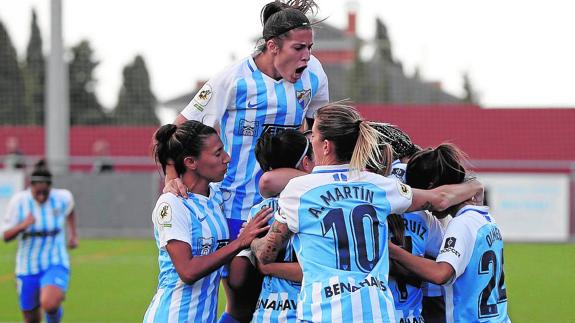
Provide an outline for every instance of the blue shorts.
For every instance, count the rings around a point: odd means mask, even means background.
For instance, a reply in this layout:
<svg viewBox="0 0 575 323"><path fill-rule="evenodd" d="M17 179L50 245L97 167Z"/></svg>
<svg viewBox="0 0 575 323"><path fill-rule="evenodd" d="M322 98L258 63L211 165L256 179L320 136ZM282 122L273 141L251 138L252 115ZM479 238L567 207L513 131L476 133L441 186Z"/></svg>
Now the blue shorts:
<svg viewBox="0 0 575 323"><path fill-rule="evenodd" d="M245 221L240 219L229 219L228 217L227 222L230 235L230 241L232 241L236 239L238 235L242 225Z"/></svg>
<svg viewBox="0 0 575 323"><path fill-rule="evenodd" d="M48 269L37 274L31 275L17 275L17 286L19 297L20 306L23 311L30 311L40 306L40 290L49 284L60 288L63 292L67 292L69 281L69 269L58 265L49 267Z"/></svg>

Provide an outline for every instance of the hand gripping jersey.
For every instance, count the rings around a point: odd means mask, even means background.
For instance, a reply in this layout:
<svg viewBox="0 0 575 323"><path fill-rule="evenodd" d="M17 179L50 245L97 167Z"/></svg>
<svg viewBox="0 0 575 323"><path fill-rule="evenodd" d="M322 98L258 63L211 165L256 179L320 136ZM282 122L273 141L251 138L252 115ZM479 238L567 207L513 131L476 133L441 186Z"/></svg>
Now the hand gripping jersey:
<svg viewBox="0 0 575 323"><path fill-rule="evenodd" d="M166 249L167 243L171 240L177 240L185 242L190 245L193 257L201 257L207 255L228 244L229 240L229 234L222 209L223 205L221 193L211 184L209 197L189 193L187 200L179 198L170 193L162 194L157 202L152 215L156 244L159 250L158 260L160 269L158 289L144 317L144 322L217 322L217 300L222 267L198 280L190 285L181 281L177 272Z"/></svg>
<svg viewBox="0 0 575 323"><path fill-rule="evenodd" d="M349 165L332 165L330 166L316 166L311 174L292 179L280 195L279 204L280 209L276 216L276 220L287 224L290 230L294 232L293 242L303 273L303 280L297 309L299 320L319 322L395 322L393 302L393 298L388 286L389 261L388 256L388 229L386 218L391 213L402 213L411 205L412 191L408 186L397 181L364 171L350 171Z"/></svg>
<svg viewBox="0 0 575 323"><path fill-rule="evenodd" d="M282 322L296 322L297 314L296 310L298 297L301 287L300 283L295 282L271 276L265 276L262 284L262 288L253 317L252 322L257 323ZM250 219L254 217L264 206L271 208L275 213L278 209L277 198L268 198L252 208L250 212ZM297 262L291 241L287 245L284 251L280 252L279 258L279 262ZM270 224L275 220L272 217Z"/></svg>
<svg viewBox="0 0 575 323"><path fill-rule="evenodd" d="M448 225L437 262L447 262L455 269L454 279L445 284L446 298L446 310L447 322L510 322L507 312L507 298L504 272L503 245L502 235L494 219L488 212L488 207L478 206L466 206L460 209Z"/></svg>
<svg viewBox="0 0 575 323"><path fill-rule="evenodd" d="M404 233L404 243L403 248L415 255L422 257L427 256L437 257L443 237L443 229L437 219L427 212L421 211L402 214L405 228ZM421 318L423 293L421 288L407 283L402 279L395 279L391 277L389 283L390 288L393 294L396 312L396 320L399 322L422 322Z"/></svg>
<svg viewBox="0 0 575 323"><path fill-rule="evenodd" d="M246 220L251 207L262 200L258 187L258 182L262 173L254 155L254 151L257 140L264 131L275 131L279 128L299 128L305 116L312 118L315 110L328 102L328 89L327 78L318 60L312 56L301 78L295 84L282 80L274 80L260 71L251 56L228 68L206 83L186 108L182 111L182 115L189 120L198 120L209 126L219 127L224 148L231 158L226 175L221 184L221 189L224 197L226 217L230 219Z"/></svg>
<svg viewBox="0 0 575 323"><path fill-rule="evenodd" d="M33 197L30 189L15 194L10 201L5 215L2 222L2 233L12 228L23 221L29 214L33 215L36 221L18 236L18 250L16 256L16 275L33 275L45 270L54 265L60 265L66 268L70 267L69 257L67 251L65 232L66 218L74 208L74 198L69 190L52 188L45 203L39 205Z"/></svg>

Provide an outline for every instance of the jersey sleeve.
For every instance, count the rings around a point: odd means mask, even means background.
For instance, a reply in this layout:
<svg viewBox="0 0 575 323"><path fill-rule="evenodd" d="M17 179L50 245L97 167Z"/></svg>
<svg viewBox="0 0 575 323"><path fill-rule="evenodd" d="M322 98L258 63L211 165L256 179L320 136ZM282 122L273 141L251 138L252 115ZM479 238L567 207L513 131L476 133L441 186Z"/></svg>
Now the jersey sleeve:
<svg viewBox="0 0 575 323"><path fill-rule="evenodd" d="M278 211L276 211L274 216L275 220L281 223L287 224L289 230L295 233L299 232L298 212L300 196L298 196L294 186L291 180L286 187L280 194L278 202L279 207Z"/></svg>
<svg viewBox="0 0 575 323"><path fill-rule="evenodd" d="M204 85L198 92L187 106L182 110L181 114L188 120L194 120L199 121L209 126L214 127L219 126L220 121L225 112L233 103L232 96L235 91L235 86L229 76L229 70L225 70L208 81Z"/></svg>
<svg viewBox="0 0 575 323"><path fill-rule="evenodd" d="M425 215L428 228L428 234L426 243L425 248L425 254L433 257L437 259L443 240L444 234L444 230L439 220L432 215L426 211L423 211Z"/></svg>
<svg viewBox="0 0 575 323"><path fill-rule="evenodd" d="M463 220L459 218L454 218L449 224L446 230L439 254L436 261L449 263L455 271L455 275L444 285L450 285L464 272L470 260L473 251L474 241L472 241L473 235L469 231Z"/></svg>
<svg viewBox="0 0 575 323"><path fill-rule="evenodd" d="M313 72L318 78L318 87L316 92L313 96L308 106L306 113L306 118L314 118L315 111L329 102L329 94L328 79L326 74L319 60L313 56L310 59L310 65L312 65Z"/></svg>
<svg viewBox="0 0 575 323"><path fill-rule="evenodd" d="M411 187L405 184L400 181L395 179L385 178L381 177L385 180L387 186L386 193L387 193L386 197L390 204L390 214L403 214L411 206L413 193Z"/></svg>
<svg viewBox="0 0 575 323"><path fill-rule="evenodd" d="M20 197L20 193L12 197L9 202L5 213L3 216L2 221L0 227L0 232L3 234L14 227L19 223L18 214L18 208Z"/></svg>
<svg viewBox="0 0 575 323"><path fill-rule="evenodd" d="M65 203L64 215L67 217L74 210L75 206L75 201L73 195L70 191L63 189L59 192L62 196Z"/></svg>
<svg viewBox="0 0 575 323"><path fill-rule="evenodd" d="M158 234L158 238L160 247L165 247L170 240L176 240L185 242L192 246L191 242L192 238L190 229L191 225L190 217L181 200L172 194L168 193L161 196L154 210L153 216L154 226L156 227Z"/></svg>

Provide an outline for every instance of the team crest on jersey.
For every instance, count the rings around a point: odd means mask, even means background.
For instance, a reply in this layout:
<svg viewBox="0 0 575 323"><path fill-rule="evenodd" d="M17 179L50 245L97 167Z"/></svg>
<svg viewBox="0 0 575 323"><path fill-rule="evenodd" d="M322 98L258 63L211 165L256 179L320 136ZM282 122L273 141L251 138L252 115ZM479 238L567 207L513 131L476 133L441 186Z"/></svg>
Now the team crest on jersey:
<svg viewBox="0 0 575 323"><path fill-rule="evenodd" d="M164 202L159 205L156 217L157 218L157 222L160 228L166 227L170 227L173 225L171 224L172 218L172 212L171 207L168 203Z"/></svg>
<svg viewBox="0 0 575 323"><path fill-rule="evenodd" d="M409 186L408 186L404 184L399 181L397 181L397 187L400 194L402 196L408 199L412 198L411 197L412 192Z"/></svg>
<svg viewBox="0 0 575 323"><path fill-rule="evenodd" d="M296 91L296 97L297 101L303 109L307 108L307 107L311 100L311 89L304 89L302 90Z"/></svg>
<svg viewBox="0 0 575 323"><path fill-rule="evenodd" d="M208 238L201 237L197 239L197 250L199 251L200 255L204 256L210 254L215 243L215 238L212 237Z"/></svg>
<svg viewBox="0 0 575 323"><path fill-rule="evenodd" d="M211 87L207 82L200 90L193 100L193 106L198 110L203 112L204 108L209 102L212 96L213 92Z"/></svg>
<svg viewBox="0 0 575 323"><path fill-rule="evenodd" d="M243 119L241 119L239 123L239 129L237 129L238 133L237 132L238 135L247 136L258 136L258 132L259 122L257 121L251 121Z"/></svg>

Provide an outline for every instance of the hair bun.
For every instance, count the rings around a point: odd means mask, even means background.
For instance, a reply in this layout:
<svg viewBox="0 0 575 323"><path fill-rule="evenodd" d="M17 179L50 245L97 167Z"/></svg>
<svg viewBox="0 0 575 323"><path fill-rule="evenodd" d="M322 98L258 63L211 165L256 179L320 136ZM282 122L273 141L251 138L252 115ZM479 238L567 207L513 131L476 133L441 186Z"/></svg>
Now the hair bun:
<svg viewBox="0 0 575 323"><path fill-rule="evenodd" d="M155 137L156 141L161 142L163 143L168 141L176 131L178 127L174 124L167 124L162 126L156 131Z"/></svg>

